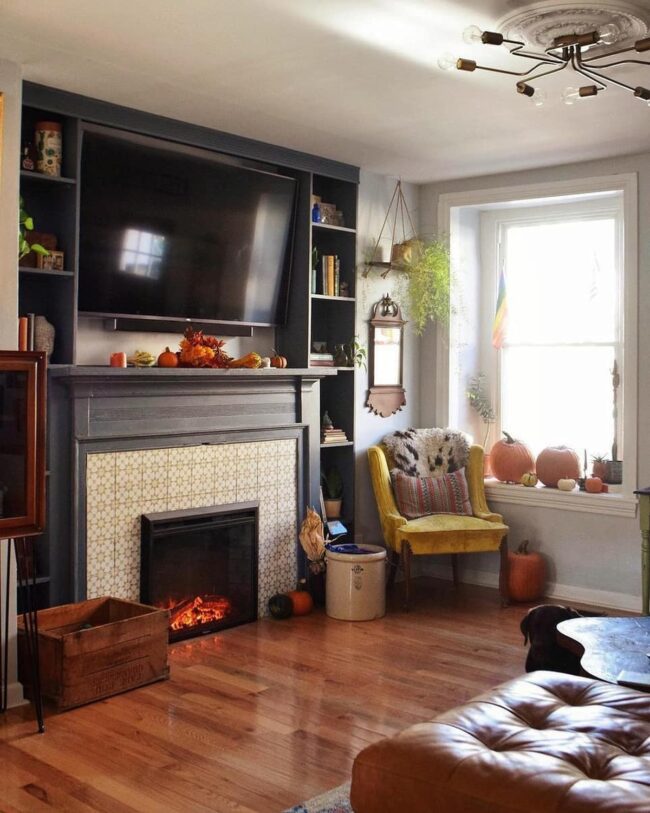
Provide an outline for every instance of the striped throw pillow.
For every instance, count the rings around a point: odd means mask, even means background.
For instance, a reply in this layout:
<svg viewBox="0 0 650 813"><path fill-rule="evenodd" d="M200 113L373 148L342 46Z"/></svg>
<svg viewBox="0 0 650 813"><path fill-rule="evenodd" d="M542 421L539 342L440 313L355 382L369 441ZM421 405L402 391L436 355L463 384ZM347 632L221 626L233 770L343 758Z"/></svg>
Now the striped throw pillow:
<svg viewBox="0 0 650 813"><path fill-rule="evenodd" d="M398 508L401 514L408 519L414 519L422 516L441 513L450 514L473 515L465 472L463 468L455 472L438 477L412 477L395 468L391 472L394 492Z"/></svg>

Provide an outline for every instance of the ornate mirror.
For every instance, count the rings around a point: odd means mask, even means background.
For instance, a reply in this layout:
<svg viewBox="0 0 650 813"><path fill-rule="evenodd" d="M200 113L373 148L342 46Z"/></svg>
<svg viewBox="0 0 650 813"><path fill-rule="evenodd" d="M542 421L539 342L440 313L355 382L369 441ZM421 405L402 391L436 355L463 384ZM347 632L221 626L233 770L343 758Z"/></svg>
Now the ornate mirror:
<svg viewBox="0 0 650 813"><path fill-rule="evenodd" d="M403 385L403 328L406 323L402 317L400 307L387 294L374 307L370 325L370 348L369 393L366 405L376 414L382 417L388 417L402 408L406 403Z"/></svg>

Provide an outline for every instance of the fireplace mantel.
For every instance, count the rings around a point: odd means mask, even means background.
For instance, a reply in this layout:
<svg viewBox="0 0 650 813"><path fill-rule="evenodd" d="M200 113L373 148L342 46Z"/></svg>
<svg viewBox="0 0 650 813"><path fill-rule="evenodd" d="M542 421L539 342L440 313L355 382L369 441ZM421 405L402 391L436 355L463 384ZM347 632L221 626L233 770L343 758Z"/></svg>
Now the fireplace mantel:
<svg viewBox="0 0 650 813"><path fill-rule="evenodd" d="M50 604L57 604L84 598L86 578L86 466L88 454L269 440L294 439L297 443L297 506L318 505L320 470L320 379L337 373L334 368L233 370L86 367L65 365L50 368L48 452L50 470L47 543L50 575Z"/></svg>

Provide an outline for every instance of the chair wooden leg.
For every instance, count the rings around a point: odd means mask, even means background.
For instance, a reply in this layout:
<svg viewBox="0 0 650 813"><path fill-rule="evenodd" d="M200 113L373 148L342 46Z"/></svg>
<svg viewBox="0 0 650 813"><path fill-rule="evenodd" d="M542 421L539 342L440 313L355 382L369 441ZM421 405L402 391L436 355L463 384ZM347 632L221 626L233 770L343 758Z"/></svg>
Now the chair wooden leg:
<svg viewBox="0 0 650 813"><path fill-rule="evenodd" d="M387 588L392 588L394 584L395 579L400 560L400 554L393 550L388 550L388 569Z"/></svg>
<svg viewBox="0 0 650 813"><path fill-rule="evenodd" d="M508 588L508 569L509 571L507 536L502 539L500 546L500 559L499 582L499 588L501 599L501 606L504 607L508 606L510 602Z"/></svg>
<svg viewBox="0 0 650 813"><path fill-rule="evenodd" d="M457 588L459 583L458 562L458 554L451 554L452 564L452 571L454 587Z"/></svg>
<svg viewBox="0 0 650 813"><path fill-rule="evenodd" d="M407 542L402 542L401 555L405 578L405 594L404 609L409 612L410 606L411 573L411 562L412 552L410 544Z"/></svg>

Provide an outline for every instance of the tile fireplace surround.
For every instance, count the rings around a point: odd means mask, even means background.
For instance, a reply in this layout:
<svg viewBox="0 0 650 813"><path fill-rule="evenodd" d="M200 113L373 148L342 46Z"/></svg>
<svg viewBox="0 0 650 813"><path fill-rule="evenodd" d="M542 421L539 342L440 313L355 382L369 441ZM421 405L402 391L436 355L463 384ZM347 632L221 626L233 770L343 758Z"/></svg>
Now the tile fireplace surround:
<svg viewBox="0 0 650 813"><path fill-rule="evenodd" d="M107 594L130 599L139 599L140 514L259 500L259 554L258 609L264 615L270 594L293 587L300 568L297 533L306 504L318 505L320 466L320 379L336 372L325 367L317 370L225 370L151 369L61 366L50 369L48 453L49 468L48 527L43 549L48 554L51 605Z"/></svg>
<svg viewBox="0 0 650 813"><path fill-rule="evenodd" d="M266 615L268 599L275 593L294 589L297 578L296 523L297 507L297 442L291 439L89 454L87 458L86 491L86 564L87 598L108 595L138 601L140 597L140 516L144 513L178 510L254 500L259 500L258 616Z"/></svg>

